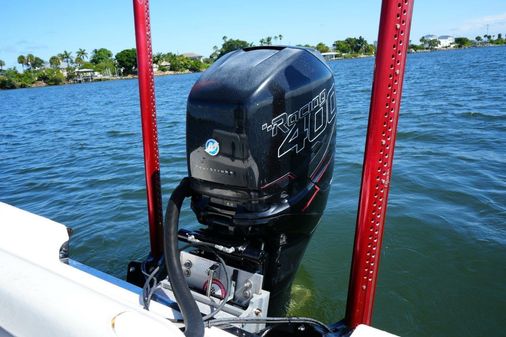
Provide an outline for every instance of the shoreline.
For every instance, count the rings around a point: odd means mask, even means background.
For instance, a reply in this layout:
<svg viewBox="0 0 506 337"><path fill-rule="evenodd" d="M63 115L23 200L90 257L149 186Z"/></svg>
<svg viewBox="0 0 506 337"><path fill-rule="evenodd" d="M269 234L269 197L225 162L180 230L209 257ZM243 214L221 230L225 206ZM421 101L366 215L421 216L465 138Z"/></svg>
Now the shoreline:
<svg viewBox="0 0 506 337"><path fill-rule="evenodd" d="M103 77L95 79L90 81L72 82L67 82L59 84L48 84L42 81L38 81L34 82L31 86L25 87L16 88L8 89L0 89L0 91L6 91L22 89L31 89L49 87L56 87L61 86L82 84L104 82L137 79L139 75L126 75L128 76L107 77ZM199 72L184 71L180 72L170 71L164 72L155 72L154 77L184 75L188 74L199 73Z"/></svg>
<svg viewBox="0 0 506 337"><path fill-rule="evenodd" d="M6 90L26 89L61 86L88 83L102 82L124 80L137 79L138 75L126 75L128 76L106 77L97 78L90 81L72 82L67 82L60 84L48 84L42 81L36 81L31 86L7 89L0 89L0 91ZM467 49L477 49L495 47L500 47L505 45L500 45L490 44L492 45L473 46L458 48L443 48L430 50L428 49L408 51L409 54L423 54L435 52L440 52L455 51ZM197 73L200 72L192 72L188 70L183 71L167 71L163 72L159 71L154 72L154 77L181 75ZM342 57L330 59L326 59L327 62L343 61L347 60L376 57L373 55L359 54L361 55L357 55L346 57Z"/></svg>

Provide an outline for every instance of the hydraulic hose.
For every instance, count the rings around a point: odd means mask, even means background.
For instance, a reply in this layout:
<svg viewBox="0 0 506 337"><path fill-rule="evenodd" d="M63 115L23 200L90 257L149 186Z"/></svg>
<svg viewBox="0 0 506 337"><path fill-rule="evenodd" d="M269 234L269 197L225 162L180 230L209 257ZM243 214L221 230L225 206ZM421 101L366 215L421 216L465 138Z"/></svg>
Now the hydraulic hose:
<svg viewBox="0 0 506 337"><path fill-rule="evenodd" d="M164 234L164 254L166 267L174 295L179 306L183 319L185 327L184 335L188 337L204 337L204 323L200 312L187 284L182 269L180 258L180 252L178 248L178 229L180 210L184 199L190 195L189 182L189 178L184 178L173 192L168 203L165 217Z"/></svg>

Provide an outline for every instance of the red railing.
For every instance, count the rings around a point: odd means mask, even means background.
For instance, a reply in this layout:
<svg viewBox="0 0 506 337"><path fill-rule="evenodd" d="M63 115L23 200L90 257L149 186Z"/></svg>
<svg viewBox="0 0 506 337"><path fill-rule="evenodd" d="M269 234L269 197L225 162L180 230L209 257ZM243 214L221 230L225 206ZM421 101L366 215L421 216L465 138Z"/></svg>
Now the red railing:
<svg viewBox="0 0 506 337"><path fill-rule="evenodd" d="M359 324L370 324L372 315L388 196L402 88L413 6L414 0L383 0L371 102L359 204L346 316L346 324L353 329ZM134 11L143 138L144 144L145 169L151 249L151 255L156 258L162 255L162 233L163 219L157 134L154 84L148 0L133 0Z"/></svg>
<svg viewBox="0 0 506 337"><path fill-rule="evenodd" d="M155 98L154 78L152 64L152 54L149 9L149 0L133 0L136 41L137 55L138 74L142 127L144 154L149 226L151 256L156 259L162 256L163 250L163 239L162 235L163 227L163 218L158 145Z"/></svg>
<svg viewBox="0 0 506 337"><path fill-rule="evenodd" d="M346 314L346 323L351 329L360 324L370 324L371 322L385 220L390 182L392 170L392 165L401 98L402 86L407 52L409 44L409 36L414 0L383 0L382 5L375 67L362 177L351 271Z"/></svg>

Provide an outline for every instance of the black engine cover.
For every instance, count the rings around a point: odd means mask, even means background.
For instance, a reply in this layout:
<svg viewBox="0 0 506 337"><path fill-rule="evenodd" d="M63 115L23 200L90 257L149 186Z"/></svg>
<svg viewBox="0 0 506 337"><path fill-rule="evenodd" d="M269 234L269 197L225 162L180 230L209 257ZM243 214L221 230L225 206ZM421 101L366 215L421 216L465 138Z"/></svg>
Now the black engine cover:
<svg viewBox="0 0 506 337"><path fill-rule="evenodd" d="M261 47L234 51L224 56L212 65L194 85L189 96L187 108L187 154L192 193L192 207L201 223L208 226L206 232L209 237L221 237L241 244L254 242L265 251L266 261L261 263L260 271L266 275L266 289L273 291L291 283L309 239L317 224L326 205L333 169L335 141L336 106L333 73L320 55L313 50L293 47Z"/></svg>

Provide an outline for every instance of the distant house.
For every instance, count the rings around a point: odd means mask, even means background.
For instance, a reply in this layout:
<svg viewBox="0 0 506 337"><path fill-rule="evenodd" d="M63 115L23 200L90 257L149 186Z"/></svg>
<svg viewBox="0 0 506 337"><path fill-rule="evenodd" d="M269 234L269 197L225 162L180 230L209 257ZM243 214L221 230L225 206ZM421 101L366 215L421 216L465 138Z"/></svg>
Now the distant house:
<svg viewBox="0 0 506 337"><path fill-rule="evenodd" d="M75 81L80 83L83 82L89 82L93 81L94 75L94 70L92 69L86 69L82 68L84 69L75 69L76 77Z"/></svg>
<svg viewBox="0 0 506 337"><path fill-rule="evenodd" d="M189 52L187 53L183 53L182 56L184 56L193 60L196 60L202 62L204 57L204 56L196 54L196 53Z"/></svg>
<svg viewBox="0 0 506 337"><path fill-rule="evenodd" d="M324 57L324 59L328 61L329 60L334 60L338 58L341 54L342 53L332 52L325 52L320 54Z"/></svg>
<svg viewBox="0 0 506 337"><path fill-rule="evenodd" d="M163 61L158 64L154 63L153 64L153 71L155 72L159 71L161 67L165 68L166 69L170 69L170 62L166 61Z"/></svg>
<svg viewBox="0 0 506 337"><path fill-rule="evenodd" d="M438 39L440 42L439 48L449 48L455 43L455 39L453 36L445 35L441 35L443 36L439 36Z"/></svg>

